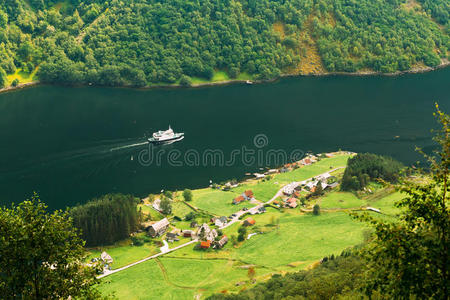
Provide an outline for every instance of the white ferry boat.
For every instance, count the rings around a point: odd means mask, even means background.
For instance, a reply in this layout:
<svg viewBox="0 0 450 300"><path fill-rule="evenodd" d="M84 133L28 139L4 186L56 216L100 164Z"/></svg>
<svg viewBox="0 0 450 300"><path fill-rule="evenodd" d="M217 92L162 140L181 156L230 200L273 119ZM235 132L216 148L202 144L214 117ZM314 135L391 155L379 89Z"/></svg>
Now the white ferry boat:
<svg viewBox="0 0 450 300"><path fill-rule="evenodd" d="M169 129L164 131L160 130L160 131L153 133L152 137L147 140L151 143L158 144L167 143L171 143L182 140L184 137L184 133L176 133L175 134L169 124Z"/></svg>

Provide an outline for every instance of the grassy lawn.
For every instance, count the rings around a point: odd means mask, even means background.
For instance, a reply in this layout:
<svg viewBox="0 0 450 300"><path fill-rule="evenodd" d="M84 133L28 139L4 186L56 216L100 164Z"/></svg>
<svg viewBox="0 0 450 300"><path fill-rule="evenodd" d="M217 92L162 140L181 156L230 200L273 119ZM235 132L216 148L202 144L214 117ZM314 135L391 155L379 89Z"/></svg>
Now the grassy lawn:
<svg viewBox="0 0 450 300"><path fill-rule="evenodd" d="M213 76L211 80L208 80L204 78L197 77L193 77L191 78L192 84L201 84L215 82L227 81L231 79L229 78L228 74L224 71L215 71Z"/></svg>
<svg viewBox="0 0 450 300"><path fill-rule="evenodd" d="M172 214L175 216L177 216L183 219L188 213L193 212L193 210L187 205L184 202L180 201L175 201L177 202L172 202Z"/></svg>
<svg viewBox="0 0 450 300"><path fill-rule="evenodd" d="M293 262L311 262L316 261L327 255L334 254L338 254L347 247L355 245L362 242L362 233L364 225L353 220L346 213L323 213L319 216L314 216L310 214L298 216L289 214L280 217L280 225L279 229L266 234L257 235L248 240L234 253L234 257L238 257L245 262L271 268L278 268L283 267Z"/></svg>
<svg viewBox="0 0 450 300"><path fill-rule="evenodd" d="M277 184L276 185L276 180L271 179L273 180L263 182L261 181L255 181L248 183L242 185L234 189L233 188L233 192L240 194L246 190L252 190L256 199L265 202L271 199L277 192L282 186L283 185Z"/></svg>
<svg viewBox="0 0 450 300"><path fill-rule="evenodd" d="M105 295L114 293L118 299L193 299L195 295L207 296L215 291L219 291L230 288L235 289L234 283L238 281L243 281L247 279L247 270L239 268L230 263L226 260L211 260L168 258L162 258L158 260L148 261L137 266L112 275L103 280L100 289Z"/></svg>
<svg viewBox="0 0 450 300"><path fill-rule="evenodd" d="M102 284L99 285L99 289L103 294L108 295L114 294L119 299L193 299L195 290L176 287L166 281L156 260L151 260L107 277L102 280Z"/></svg>
<svg viewBox="0 0 450 300"><path fill-rule="evenodd" d="M22 69L17 69L15 73L13 74L7 75L8 82L8 86L16 79L17 79L19 80L19 84L28 83L37 80L36 75L38 68L34 68L36 69L31 73L26 73L21 70Z"/></svg>
<svg viewBox="0 0 450 300"><path fill-rule="evenodd" d="M112 269L116 269L137 261L149 256L159 253L159 249L154 245L150 243L147 243L141 246L132 246L130 240L123 242L122 241L121 245L101 248L91 249L89 250L88 259L99 257L102 251L106 251L114 260L111 266Z"/></svg>
<svg viewBox="0 0 450 300"><path fill-rule="evenodd" d="M231 204L234 198L240 195L240 193L232 191L226 191L216 190L209 188L204 188L206 189L193 190L193 200L190 204L196 207L201 209L212 213L216 215L223 215L228 216L235 212L239 211L244 207L252 207L253 205L246 201L243 203L237 205Z"/></svg>
<svg viewBox="0 0 450 300"><path fill-rule="evenodd" d="M348 159L351 155L339 155L329 158L322 159L319 161L310 165L301 167L301 168L286 173L276 174L272 180L281 183L288 183L294 181L302 181L326 172L332 169L339 167L345 167Z"/></svg>
<svg viewBox="0 0 450 300"><path fill-rule="evenodd" d="M334 208L358 208L361 206L366 204L366 201L362 200L355 196L355 194L348 192L333 191L327 193L322 197L317 200L321 208L333 209Z"/></svg>
<svg viewBox="0 0 450 300"><path fill-rule="evenodd" d="M192 77L191 80L193 85L203 84L207 83L218 82L222 82L232 80L225 71L215 71L212 79L208 80L204 78L196 77ZM253 78L250 74L243 72L245 73L240 73L236 79L237 80L252 80Z"/></svg>
<svg viewBox="0 0 450 300"><path fill-rule="evenodd" d="M164 217L163 215L155 210L151 207L146 205L139 204L137 209L141 209L143 214L149 217L151 219L149 220L157 221L163 219Z"/></svg>
<svg viewBox="0 0 450 300"><path fill-rule="evenodd" d="M395 207L394 204L395 202L405 198L406 195L399 192L395 192L391 194L381 198L369 202L368 205L369 205L378 209L380 209L381 212L385 214L392 215L396 214L400 212L400 209Z"/></svg>

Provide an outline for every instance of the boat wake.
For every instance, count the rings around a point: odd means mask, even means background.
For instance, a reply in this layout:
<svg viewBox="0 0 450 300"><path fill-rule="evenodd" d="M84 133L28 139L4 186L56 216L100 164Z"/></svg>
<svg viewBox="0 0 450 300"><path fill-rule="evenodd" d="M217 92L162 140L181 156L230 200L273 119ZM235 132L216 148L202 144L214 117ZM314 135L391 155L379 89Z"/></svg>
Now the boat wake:
<svg viewBox="0 0 450 300"><path fill-rule="evenodd" d="M130 144L131 145L126 145L113 148L110 149L110 151L116 151L124 149L136 147L144 145L147 145L148 143L148 141L145 141L145 142Z"/></svg>

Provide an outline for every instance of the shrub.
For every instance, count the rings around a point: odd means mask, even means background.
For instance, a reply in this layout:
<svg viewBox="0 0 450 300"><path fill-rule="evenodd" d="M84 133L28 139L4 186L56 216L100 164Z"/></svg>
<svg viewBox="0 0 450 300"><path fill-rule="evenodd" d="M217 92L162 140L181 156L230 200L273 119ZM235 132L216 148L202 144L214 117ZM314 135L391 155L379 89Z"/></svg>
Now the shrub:
<svg viewBox="0 0 450 300"><path fill-rule="evenodd" d="M180 85L183 86L188 87L192 85L192 81L190 77L186 75L182 75L180 81Z"/></svg>
<svg viewBox="0 0 450 300"><path fill-rule="evenodd" d="M317 204L315 204L313 208L313 214L316 215L320 215L320 206Z"/></svg>
<svg viewBox="0 0 450 300"><path fill-rule="evenodd" d="M183 196L184 200L188 202L191 201L192 201L193 197L192 191L188 189L185 189L183 192Z"/></svg>
<svg viewBox="0 0 450 300"><path fill-rule="evenodd" d="M237 238L238 241L241 242L245 240L245 236L244 235L240 233Z"/></svg>
<svg viewBox="0 0 450 300"><path fill-rule="evenodd" d="M196 218L196 214L194 212L190 212L185 216L185 220L188 221L194 220Z"/></svg>

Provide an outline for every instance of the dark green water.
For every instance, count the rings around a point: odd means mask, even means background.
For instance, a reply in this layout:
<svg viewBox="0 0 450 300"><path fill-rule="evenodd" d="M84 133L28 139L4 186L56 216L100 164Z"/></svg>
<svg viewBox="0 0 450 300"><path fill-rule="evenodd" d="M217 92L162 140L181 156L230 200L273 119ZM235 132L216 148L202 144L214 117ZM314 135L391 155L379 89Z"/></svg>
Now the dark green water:
<svg viewBox="0 0 450 300"><path fill-rule="evenodd" d="M242 177L245 172L258 170L258 161L246 165L240 160L228 166L195 165L171 166L163 154L161 163L144 166L139 163L139 153L148 147L142 144L148 134L171 125L176 130L185 132L186 138L181 142L153 149L157 151L177 152L183 157L187 151L203 153L205 149L220 149L228 159L232 150L246 147L260 151L282 149L290 153L294 150L321 152L343 149L359 152L372 152L391 155L406 163L412 163L420 157L413 151L416 145L429 150L432 146L430 129L436 126L432 113L436 100L446 112L450 112L450 67L436 72L396 77L353 77L287 78L274 83L248 86L243 84L193 89L147 90L96 88L72 88L43 86L0 95L0 204L22 201L36 190L52 209L83 202L98 195L111 192L131 193L140 196L163 189L177 189L206 186L211 179L215 182ZM264 133L268 139L268 145L257 149L253 143L253 136Z"/></svg>

